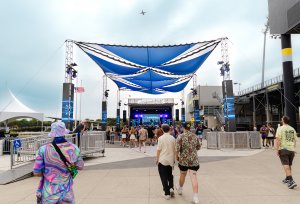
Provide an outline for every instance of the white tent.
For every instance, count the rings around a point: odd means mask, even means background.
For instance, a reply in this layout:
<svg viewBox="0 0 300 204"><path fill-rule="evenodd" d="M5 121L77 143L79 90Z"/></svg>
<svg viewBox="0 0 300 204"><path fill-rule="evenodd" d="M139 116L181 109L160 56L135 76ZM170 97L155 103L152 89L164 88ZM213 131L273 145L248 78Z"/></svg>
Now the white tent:
<svg viewBox="0 0 300 204"><path fill-rule="evenodd" d="M7 101L8 105L2 109L0 109L0 122L4 122L6 124L11 121L16 119L23 118L33 118L38 120L43 121L44 115L43 113L39 113L31 109L25 105L15 97L15 96L9 89L10 96Z"/></svg>

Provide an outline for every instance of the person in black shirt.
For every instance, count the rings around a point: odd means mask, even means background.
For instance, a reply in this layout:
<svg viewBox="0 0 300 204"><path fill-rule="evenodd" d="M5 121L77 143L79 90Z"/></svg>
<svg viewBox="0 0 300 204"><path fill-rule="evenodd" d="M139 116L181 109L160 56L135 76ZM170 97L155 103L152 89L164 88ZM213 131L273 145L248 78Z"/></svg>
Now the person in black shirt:
<svg viewBox="0 0 300 204"><path fill-rule="evenodd" d="M155 129L152 125L147 128L149 141L151 146L152 144L154 147L153 139L154 141L154 131Z"/></svg>

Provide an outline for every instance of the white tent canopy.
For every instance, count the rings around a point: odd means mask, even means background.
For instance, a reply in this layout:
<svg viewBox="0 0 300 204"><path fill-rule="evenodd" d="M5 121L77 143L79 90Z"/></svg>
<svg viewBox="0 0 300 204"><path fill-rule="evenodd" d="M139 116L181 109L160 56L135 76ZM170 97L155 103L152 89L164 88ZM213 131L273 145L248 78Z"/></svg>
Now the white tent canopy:
<svg viewBox="0 0 300 204"><path fill-rule="evenodd" d="M0 122L4 122L6 123L13 120L21 118L33 118L38 120L43 121L44 115L43 113L39 113L31 109L25 105L15 97L15 96L9 89L10 96L7 101L8 105L2 109L0 111Z"/></svg>

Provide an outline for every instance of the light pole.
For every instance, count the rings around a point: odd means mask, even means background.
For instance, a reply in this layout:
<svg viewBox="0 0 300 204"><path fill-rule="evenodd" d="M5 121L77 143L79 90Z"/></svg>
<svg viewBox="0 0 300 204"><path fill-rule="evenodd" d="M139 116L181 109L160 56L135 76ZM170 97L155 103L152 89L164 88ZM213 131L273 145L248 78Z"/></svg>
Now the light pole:
<svg viewBox="0 0 300 204"><path fill-rule="evenodd" d="M72 82L77 76L77 70L74 69L75 66L77 66L77 64L73 62L69 61L67 62L66 60L65 71L65 82L63 85L63 91L62 110L62 121L66 123L67 128L71 130L73 127L73 122L74 100L74 85Z"/></svg>
<svg viewBox="0 0 300 204"><path fill-rule="evenodd" d="M269 30L269 19L267 16L267 21L265 25L265 27L262 32L263 32L264 36L263 50L263 54L262 69L262 77L261 88L264 88L264 80L265 64L265 59L266 43L266 37Z"/></svg>

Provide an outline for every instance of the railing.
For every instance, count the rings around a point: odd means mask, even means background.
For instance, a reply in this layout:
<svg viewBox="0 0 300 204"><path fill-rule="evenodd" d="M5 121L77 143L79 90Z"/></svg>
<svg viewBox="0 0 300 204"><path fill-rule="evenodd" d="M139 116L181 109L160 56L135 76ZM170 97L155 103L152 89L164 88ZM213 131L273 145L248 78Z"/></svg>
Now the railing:
<svg viewBox="0 0 300 204"><path fill-rule="evenodd" d="M280 75L265 81L262 87L262 83L257 84L253 86L238 92L238 96L245 95L245 94L253 92L265 88L263 87L268 87L279 83L283 81L283 75ZM300 76L300 67L298 68L293 70L293 74L295 78L296 77Z"/></svg>
<svg viewBox="0 0 300 204"><path fill-rule="evenodd" d="M214 112L214 116L215 114L218 120L221 124L225 124L225 120L223 112L221 110L215 109Z"/></svg>
<svg viewBox="0 0 300 204"><path fill-rule="evenodd" d="M252 149L261 148L261 140L259 132L255 131L248 132L246 131L244 132L208 132L207 135L207 148L210 149L247 149L251 148Z"/></svg>
<svg viewBox="0 0 300 204"><path fill-rule="evenodd" d="M37 151L41 146L51 142L53 138L46 135L42 136L35 136L23 138L8 139L9 145L9 149L11 157L11 168L16 167L34 160L36 156ZM86 157L95 153L102 153L104 156L105 150L105 131L91 131L85 133L81 135L79 140L80 142L79 147L82 156ZM66 140L75 144L78 146L78 139L77 135L73 134L73 135L70 134L65 136ZM14 143L18 142L20 146L18 149Z"/></svg>

